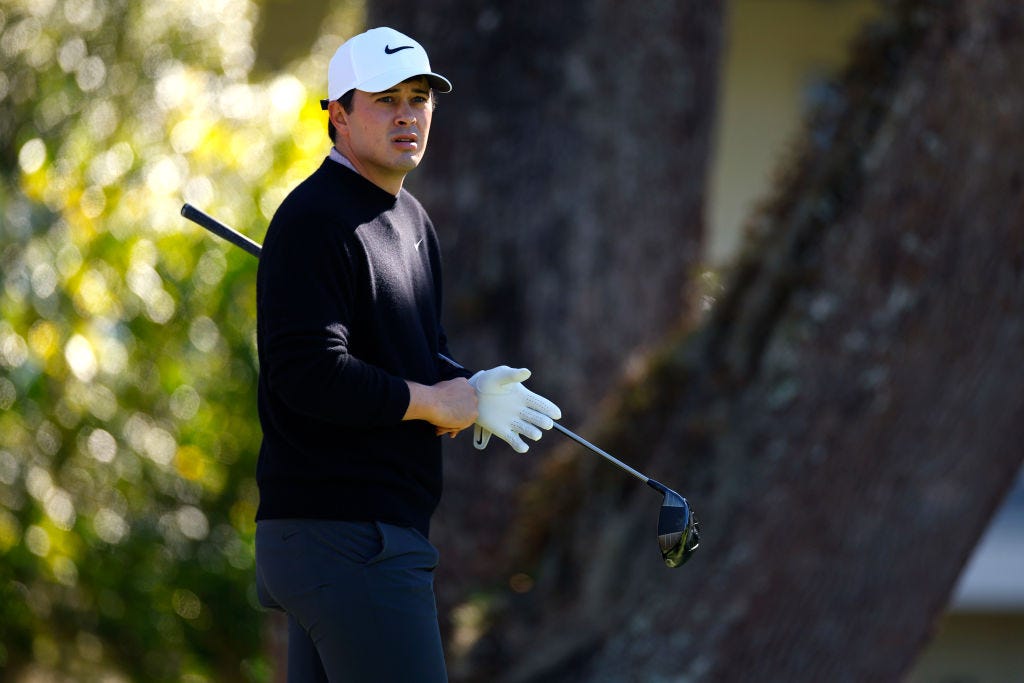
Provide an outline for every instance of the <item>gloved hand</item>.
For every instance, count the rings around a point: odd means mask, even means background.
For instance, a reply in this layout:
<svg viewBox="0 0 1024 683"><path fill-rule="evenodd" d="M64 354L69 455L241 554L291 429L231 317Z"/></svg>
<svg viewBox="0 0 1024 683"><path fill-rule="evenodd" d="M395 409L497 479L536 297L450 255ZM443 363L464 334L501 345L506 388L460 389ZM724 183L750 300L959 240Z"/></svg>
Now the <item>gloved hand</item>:
<svg viewBox="0 0 1024 683"><path fill-rule="evenodd" d="M506 442L519 453L526 453L529 447L519 435L525 436L535 441L541 438L541 429L551 429L553 422L561 417L561 411L554 403L525 388L521 382L529 378L532 373L527 369L514 369L507 366L499 366L492 369L478 372L468 380L477 392L478 414L474 429L474 446L478 449L485 448L492 433Z"/></svg>

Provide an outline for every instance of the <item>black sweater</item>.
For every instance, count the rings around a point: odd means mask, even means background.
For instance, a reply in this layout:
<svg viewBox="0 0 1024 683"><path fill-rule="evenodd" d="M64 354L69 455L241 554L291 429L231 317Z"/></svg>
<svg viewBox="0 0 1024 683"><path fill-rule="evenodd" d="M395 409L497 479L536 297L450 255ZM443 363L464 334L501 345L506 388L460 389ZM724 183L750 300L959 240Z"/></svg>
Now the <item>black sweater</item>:
<svg viewBox="0 0 1024 683"><path fill-rule="evenodd" d="M429 385L459 375L437 359L437 352L449 355L441 322L441 263L435 231L422 206L404 189L396 198L340 164L328 159L286 197L270 224L261 253L257 281L257 338L260 366L258 399L263 438L257 470L260 498L257 519L300 518L376 521L414 527L426 535L442 489L441 440L426 421L401 421L410 401L406 379Z"/></svg>

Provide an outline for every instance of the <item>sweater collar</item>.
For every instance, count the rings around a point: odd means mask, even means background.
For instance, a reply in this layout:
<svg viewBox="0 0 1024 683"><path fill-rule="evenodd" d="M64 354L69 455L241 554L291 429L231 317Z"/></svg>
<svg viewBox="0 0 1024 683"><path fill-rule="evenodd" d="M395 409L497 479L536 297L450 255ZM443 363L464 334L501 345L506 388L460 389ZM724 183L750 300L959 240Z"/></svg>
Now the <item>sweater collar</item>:
<svg viewBox="0 0 1024 683"><path fill-rule="evenodd" d="M399 195L392 195L367 179L356 169L350 160L339 151L336 147L332 146L327 157L331 160L349 169L368 182L369 182L392 198L397 199Z"/></svg>
<svg viewBox="0 0 1024 683"><path fill-rule="evenodd" d="M321 165L322 169L329 172L333 177L344 178L347 183L353 182L363 185L366 199L371 199L383 207L393 207L399 200L402 193L407 192L403 187L398 196L393 195L370 181L356 171L348 160L333 148L331 152ZM335 158L335 154L341 159Z"/></svg>
<svg viewBox="0 0 1024 683"><path fill-rule="evenodd" d="M332 146L329 153L328 158L344 166L357 173L358 173L350 160L338 151L336 147Z"/></svg>

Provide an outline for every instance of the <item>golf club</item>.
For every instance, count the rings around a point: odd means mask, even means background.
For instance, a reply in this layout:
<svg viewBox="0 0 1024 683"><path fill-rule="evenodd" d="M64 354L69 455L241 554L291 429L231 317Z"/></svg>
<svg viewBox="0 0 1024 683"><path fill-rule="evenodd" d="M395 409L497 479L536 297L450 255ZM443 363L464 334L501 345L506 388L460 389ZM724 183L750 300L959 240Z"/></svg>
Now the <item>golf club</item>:
<svg viewBox="0 0 1024 683"><path fill-rule="evenodd" d="M690 558L699 545L699 524L694 513L683 496L659 482L645 475L554 421L553 427L559 432L628 473L632 475L663 495L663 501L659 516L658 531L658 542L665 564L671 568L679 567ZM259 258L262 246L190 204L186 203L181 208L181 215ZM440 359L461 370L467 369L447 356L438 353Z"/></svg>
<svg viewBox="0 0 1024 683"><path fill-rule="evenodd" d="M699 524L694 513L683 496L659 482L643 474L559 424L555 422L553 426L556 430L642 481L663 495L663 502L659 513L658 530L658 542L664 560L667 566L672 568L680 566L686 562L699 545Z"/></svg>

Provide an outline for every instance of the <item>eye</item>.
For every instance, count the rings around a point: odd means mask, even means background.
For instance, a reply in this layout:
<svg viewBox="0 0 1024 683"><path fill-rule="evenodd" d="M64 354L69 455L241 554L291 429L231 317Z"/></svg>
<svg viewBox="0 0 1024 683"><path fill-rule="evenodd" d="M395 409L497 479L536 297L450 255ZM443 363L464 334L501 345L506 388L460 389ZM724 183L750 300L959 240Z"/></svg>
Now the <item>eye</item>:
<svg viewBox="0 0 1024 683"><path fill-rule="evenodd" d="M394 102L394 98L391 96L383 96L379 98L378 97L377 102L385 104L390 104Z"/></svg>

